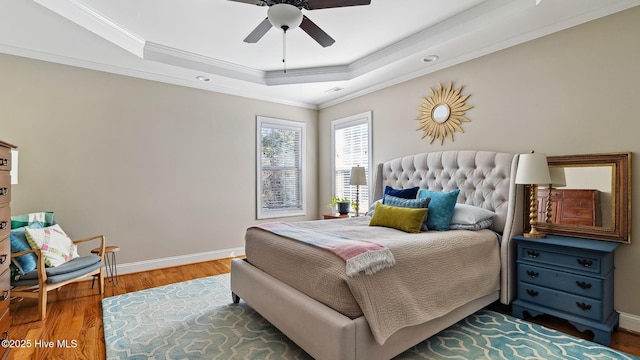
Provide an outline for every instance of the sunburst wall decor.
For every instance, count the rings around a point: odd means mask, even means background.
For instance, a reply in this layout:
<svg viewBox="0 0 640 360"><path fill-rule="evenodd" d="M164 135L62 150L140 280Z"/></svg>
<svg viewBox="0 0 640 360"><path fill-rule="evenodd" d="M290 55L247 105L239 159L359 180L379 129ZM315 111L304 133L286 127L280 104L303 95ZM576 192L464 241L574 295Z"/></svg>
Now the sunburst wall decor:
<svg viewBox="0 0 640 360"><path fill-rule="evenodd" d="M416 130L423 130L422 139L429 135L431 144L437 137L443 145L445 137L449 137L453 142L453 135L455 131L464 132L461 126L461 122L469 122L470 120L465 117L465 112L474 106L465 105L465 101L470 95L460 96L462 86L452 91L452 83L450 82L447 88L443 88L439 82L437 90L429 89L431 95L426 98L422 98L422 105L416 108L420 113L416 119L421 123Z"/></svg>

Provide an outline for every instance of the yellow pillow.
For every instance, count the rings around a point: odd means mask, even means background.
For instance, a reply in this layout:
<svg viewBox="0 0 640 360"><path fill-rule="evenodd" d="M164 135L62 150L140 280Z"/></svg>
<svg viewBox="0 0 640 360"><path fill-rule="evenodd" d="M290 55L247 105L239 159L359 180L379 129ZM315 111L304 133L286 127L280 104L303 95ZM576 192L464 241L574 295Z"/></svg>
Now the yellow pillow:
<svg viewBox="0 0 640 360"><path fill-rule="evenodd" d="M424 220L427 215L428 208L409 208L390 206L379 203L377 203L374 213L370 221L369 226L380 226L393 228L411 233L416 233L420 232Z"/></svg>

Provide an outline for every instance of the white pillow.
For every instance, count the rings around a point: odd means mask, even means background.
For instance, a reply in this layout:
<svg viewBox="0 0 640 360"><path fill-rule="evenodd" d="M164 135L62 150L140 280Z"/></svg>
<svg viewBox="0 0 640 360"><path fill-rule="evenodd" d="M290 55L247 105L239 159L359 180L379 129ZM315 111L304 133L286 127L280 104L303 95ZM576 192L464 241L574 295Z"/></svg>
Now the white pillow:
<svg viewBox="0 0 640 360"><path fill-rule="evenodd" d="M77 247L58 224L49 227L34 229L28 228L24 231L29 244L32 249L40 249L43 255L45 264L51 267L58 266L74 258L78 257Z"/></svg>
<svg viewBox="0 0 640 360"><path fill-rule="evenodd" d="M492 219L495 213L489 210L485 209L475 206L465 204L457 203L454 209L454 214L451 223L454 224L462 224L471 225L476 224L484 220Z"/></svg>
<svg viewBox="0 0 640 360"><path fill-rule="evenodd" d="M366 214L364 215L369 216L373 216L373 214L378 203L382 203L382 199L378 199L380 200L375 201L369 208Z"/></svg>

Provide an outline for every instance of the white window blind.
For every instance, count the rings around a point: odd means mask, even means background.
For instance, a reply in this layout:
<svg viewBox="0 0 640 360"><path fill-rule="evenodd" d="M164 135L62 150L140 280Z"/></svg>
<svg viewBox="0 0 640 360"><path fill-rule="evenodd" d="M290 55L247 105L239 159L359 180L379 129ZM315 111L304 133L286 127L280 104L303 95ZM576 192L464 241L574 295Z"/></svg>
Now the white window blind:
<svg viewBox="0 0 640 360"><path fill-rule="evenodd" d="M355 203L356 197L356 186L349 185L351 168L356 166L360 166L364 167L367 180L367 186L359 186L359 193L360 213L364 214L368 208L369 204L369 191L371 183L370 167L371 157L371 112L364 113L333 121L332 126L333 162L333 184L334 194L340 198L345 197Z"/></svg>
<svg viewBox="0 0 640 360"><path fill-rule="evenodd" d="M297 122L258 116L257 160L258 166L257 192L258 196L257 219L300 215L304 215L306 210L305 203L304 180L305 134L306 124Z"/></svg>

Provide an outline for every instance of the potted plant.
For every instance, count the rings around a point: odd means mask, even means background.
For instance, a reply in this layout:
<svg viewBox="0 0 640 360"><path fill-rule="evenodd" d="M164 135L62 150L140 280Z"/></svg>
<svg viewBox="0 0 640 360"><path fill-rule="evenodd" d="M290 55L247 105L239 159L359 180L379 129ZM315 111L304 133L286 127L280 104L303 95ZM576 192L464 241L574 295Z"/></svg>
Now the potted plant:
<svg viewBox="0 0 640 360"><path fill-rule="evenodd" d="M347 198L340 198L337 196L333 196L332 198L332 202L328 205L326 206L330 209L333 209L337 207L339 214L344 215L348 214L350 209L351 203L351 201Z"/></svg>

